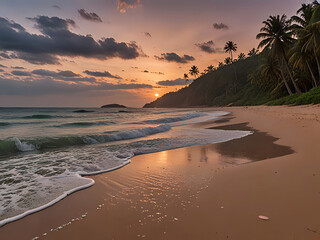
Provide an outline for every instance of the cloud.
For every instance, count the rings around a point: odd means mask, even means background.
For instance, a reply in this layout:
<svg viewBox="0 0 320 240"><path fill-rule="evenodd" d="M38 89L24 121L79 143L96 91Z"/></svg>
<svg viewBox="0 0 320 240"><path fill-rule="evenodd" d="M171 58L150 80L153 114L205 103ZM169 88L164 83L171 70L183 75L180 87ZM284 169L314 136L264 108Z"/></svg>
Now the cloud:
<svg viewBox="0 0 320 240"><path fill-rule="evenodd" d="M61 7L57 5L53 5L52 7L60 10L61 8Z"/></svg>
<svg viewBox="0 0 320 240"><path fill-rule="evenodd" d="M69 70L65 71L56 71L58 72L42 69L36 69L38 70L33 70L32 73L33 74L41 76L57 77L79 77L80 75L73 72Z"/></svg>
<svg viewBox="0 0 320 240"><path fill-rule="evenodd" d="M152 37L150 33L148 32L146 32L144 33L146 37L150 37L151 38Z"/></svg>
<svg viewBox="0 0 320 240"><path fill-rule="evenodd" d="M145 55L139 46L134 42L127 43L123 42L118 42L113 38L103 38L97 41L96 41L89 35L81 35L71 32L69 28L75 26L75 22L70 19L63 19L56 17L38 16L38 17L30 19L35 22L35 26L43 35L32 34L28 32L20 25L14 22L1 17L0 18L0 49L16 53L16 57L34 64L59 64L59 56L94 58L103 60L111 58L134 59Z"/></svg>
<svg viewBox="0 0 320 240"><path fill-rule="evenodd" d="M181 57L175 53L163 53L162 52L161 57L157 56L155 56L156 59L161 60L167 61L169 62L186 63L196 60L195 59L193 56L185 55L181 56Z"/></svg>
<svg viewBox="0 0 320 240"><path fill-rule="evenodd" d="M17 66L13 66L10 68L20 70L26 69L23 67Z"/></svg>
<svg viewBox="0 0 320 240"><path fill-rule="evenodd" d="M70 83L62 81L56 81L51 78L47 78L32 80L28 80L20 81L4 78L0 78L0 95L10 95L31 96L35 96L51 94L68 94L80 92L97 91L125 90L144 89L150 89L154 87L152 85L144 84L133 84L135 83L127 84L98 83L93 84L77 83Z"/></svg>
<svg viewBox="0 0 320 240"><path fill-rule="evenodd" d="M6 52L2 52L1 54L0 52L0 57L7 59L15 58L16 56L13 54L9 54Z"/></svg>
<svg viewBox="0 0 320 240"><path fill-rule="evenodd" d="M0 67L4 68L8 68L4 65L0 64Z"/></svg>
<svg viewBox="0 0 320 240"><path fill-rule="evenodd" d="M18 76L30 76L32 75L28 72L17 70L15 70L11 72L13 75Z"/></svg>
<svg viewBox="0 0 320 240"><path fill-rule="evenodd" d="M198 47L203 51L209 53L219 53L223 52L221 48L214 48L215 45L213 41L211 40L207 42L200 43L194 44Z"/></svg>
<svg viewBox="0 0 320 240"><path fill-rule="evenodd" d="M95 13L94 12L90 13L85 11L87 10L83 9L79 9L78 12L82 18L83 18L90 21L97 22L102 22L102 19Z"/></svg>
<svg viewBox="0 0 320 240"><path fill-rule="evenodd" d="M141 6L140 1L141 0L118 0L118 8L121 13L124 13L128 10L126 9L138 8L136 7Z"/></svg>
<svg viewBox="0 0 320 240"><path fill-rule="evenodd" d="M160 72L155 72L154 70L154 72L147 70L141 71L144 73L149 73L161 75L166 75L164 73Z"/></svg>
<svg viewBox="0 0 320 240"><path fill-rule="evenodd" d="M86 73L88 75L96 77L106 77L118 79L123 79L119 76L115 75L113 75L107 71L101 72L97 71L93 71L85 70L84 73Z"/></svg>
<svg viewBox="0 0 320 240"><path fill-rule="evenodd" d="M213 26L214 29L219 30L228 30L229 29L228 25L227 25L223 23L214 23Z"/></svg>
<svg viewBox="0 0 320 240"><path fill-rule="evenodd" d="M188 80L188 82L187 82L183 79L181 78L180 78L173 80L169 80L159 81L158 80L157 85L164 86L179 86L186 85L193 81L194 80Z"/></svg>

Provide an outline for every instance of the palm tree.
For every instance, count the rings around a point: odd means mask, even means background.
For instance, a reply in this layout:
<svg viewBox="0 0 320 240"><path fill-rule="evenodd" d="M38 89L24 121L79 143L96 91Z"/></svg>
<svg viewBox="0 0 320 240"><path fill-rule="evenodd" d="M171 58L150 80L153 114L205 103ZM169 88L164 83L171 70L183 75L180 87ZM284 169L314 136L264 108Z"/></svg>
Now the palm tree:
<svg viewBox="0 0 320 240"><path fill-rule="evenodd" d="M259 70L260 70L263 77L269 81L267 82L271 82L271 84L276 83L274 82L281 78L282 78L284 84L289 95L292 95L292 92L285 78L282 70L277 62L269 56L269 58L268 56L262 65L261 65Z"/></svg>
<svg viewBox="0 0 320 240"><path fill-rule="evenodd" d="M226 53L230 53L231 59L232 61L233 59L233 55L232 53L237 51L237 44L236 44L232 41L228 41L225 46L224 49Z"/></svg>
<svg viewBox="0 0 320 240"><path fill-rule="evenodd" d="M228 65L232 63L232 59L230 57L226 57L228 58L225 58L224 62L227 66Z"/></svg>
<svg viewBox="0 0 320 240"><path fill-rule="evenodd" d="M199 73L199 70L197 66L193 65L195 66L192 66L190 70L189 71L189 72L191 76L195 76L196 79Z"/></svg>
<svg viewBox="0 0 320 240"><path fill-rule="evenodd" d="M298 30L304 29L310 22L314 11L314 7L313 4L302 4L301 8L297 11L298 16L293 16L292 15L291 20L296 23L292 25L297 31L298 32L300 31Z"/></svg>
<svg viewBox="0 0 320 240"><path fill-rule="evenodd" d="M188 74L185 73L184 75L184 79L186 83L188 82L189 78Z"/></svg>
<svg viewBox="0 0 320 240"><path fill-rule="evenodd" d="M243 53L240 53L238 56L238 60L244 60L246 57L247 56Z"/></svg>
<svg viewBox="0 0 320 240"><path fill-rule="evenodd" d="M319 59L320 41L320 6L318 6L314 11L309 23L305 28L302 34L302 38L306 41L302 49L302 51L307 52L313 52L317 64L319 76L320 76L320 63Z"/></svg>
<svg viewBox="0 0 320 240"><path fill-rule="evenodd" d="M286 54L286 50L288 49L288 45L292 44L294 40L292 36L293 36L293 29L290 23L287 19L286 15L278 16L270 16L267 20L263 22L265 26L261 28L260 32L257 36L257 39L263 39L259 44L258 48L271 49L271 57L276 58L281 65L283 64L288 73L292 83L297 93L301 93L300 89L294 80L291 71L289 67L288 60Z"/></svg>
<svg viewBox="0 0 320 240"><path fill-rule="evenodd" d="M203 70L208 73L209 72L214 71L214 67L215 66L211 65L207 67L207 69Z"/></svg>
<svg viewBox="0 0 320 240"><path fill-rule="evenodd" d="M313 81L312 82L313 87L317 87L317 85L318 85L312 70L310 63L311 62L313 57L311 52L307 52L303 51L302 50L304 43L302 40L299 40L296 44L292 50L293 53L288 61L292 63L294 68L304 70L307 68L307 69L309 72Z"/></svg>
<svg viewBox="0 0 320 240"><path fill-rule="evenodd" d="M254 48L250 50L248 54L248 56L252 57L253 56L257 55L259 51L255 48Z"/></svg>

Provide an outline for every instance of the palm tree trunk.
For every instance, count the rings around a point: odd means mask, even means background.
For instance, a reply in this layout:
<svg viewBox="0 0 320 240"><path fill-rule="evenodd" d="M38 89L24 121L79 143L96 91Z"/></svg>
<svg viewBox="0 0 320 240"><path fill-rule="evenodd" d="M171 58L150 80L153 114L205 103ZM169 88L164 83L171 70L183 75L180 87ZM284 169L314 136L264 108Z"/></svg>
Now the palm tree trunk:
<svg viewBox="0 0 320 240"><path fill-rule="evenodd" d="M289 76L291 80L296 92L300 94L301 93L302 93L300 89L294 80L291 72L289 68L288 63L284 55L283 57L284 63L287 70L289 74Z"/></svg>
<svg viewBox="0 0 320 240"><path fill-rule="evenodd" d="M290 96L291 94L292 96L292 91L289 85L288 84L287 80L286 80L282 69L280 69L281 75L286 88Z"/></svg>
<svg viewBox="0 0 320 240"><path fill-rule="evenodd" d="M317 83L315 77L309 64L307 60L306 62L307 66L312 77L314 87L317 87Z"/></svg>
<svg viewBox="0 0 320 240"><path fill-rule="evenodd" d="M319 77L320 79L320 66L319 59L318 59L315 47L314 48L314 53L317 64Z"/></svg>

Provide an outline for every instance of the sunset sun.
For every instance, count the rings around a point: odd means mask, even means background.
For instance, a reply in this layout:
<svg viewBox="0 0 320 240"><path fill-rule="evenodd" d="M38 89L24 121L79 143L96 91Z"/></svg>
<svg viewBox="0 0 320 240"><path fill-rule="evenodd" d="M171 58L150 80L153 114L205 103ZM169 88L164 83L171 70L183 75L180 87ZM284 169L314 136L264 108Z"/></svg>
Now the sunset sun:
<svg viewBox="0 0 320 240"><path fill-rule="evenodd" d="M159 94L157 93L156 92L155 97L159 97Z"/></svg>

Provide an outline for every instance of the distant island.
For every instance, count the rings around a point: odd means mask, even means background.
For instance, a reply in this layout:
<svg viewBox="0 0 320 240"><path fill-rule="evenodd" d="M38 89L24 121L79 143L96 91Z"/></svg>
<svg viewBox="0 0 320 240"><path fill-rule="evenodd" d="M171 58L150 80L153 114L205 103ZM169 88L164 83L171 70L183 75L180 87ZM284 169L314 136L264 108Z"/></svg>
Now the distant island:
<svg viewBox="0 0 320 240"><path fill-rule="evenodd" d="M101 108L128 108L126 106L118 104L109 104L101 106Z"/></svg>

